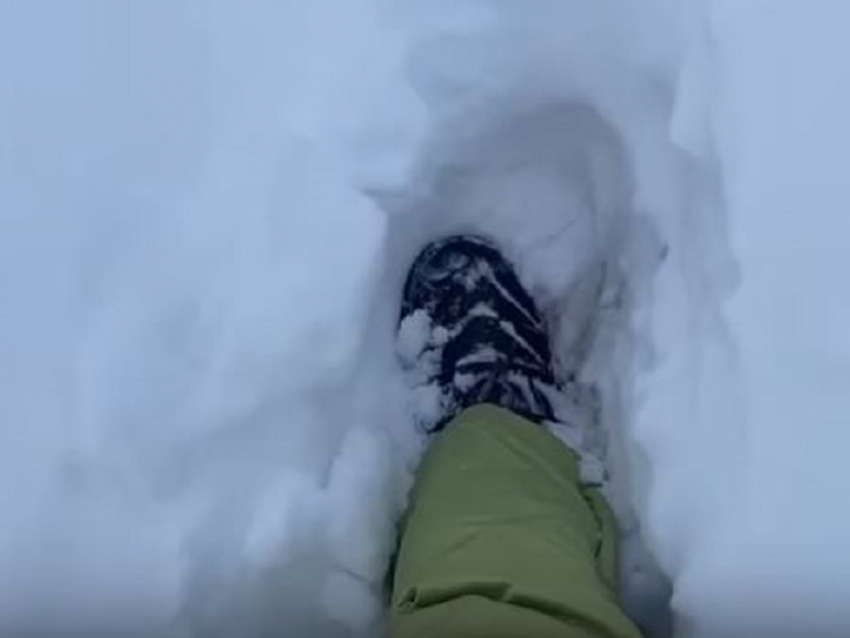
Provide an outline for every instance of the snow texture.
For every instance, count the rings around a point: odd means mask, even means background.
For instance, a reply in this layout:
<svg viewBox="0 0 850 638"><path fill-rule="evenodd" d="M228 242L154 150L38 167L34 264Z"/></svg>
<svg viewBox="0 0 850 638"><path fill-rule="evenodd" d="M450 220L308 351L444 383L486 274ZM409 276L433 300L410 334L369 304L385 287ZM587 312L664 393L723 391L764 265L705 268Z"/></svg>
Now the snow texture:
<svg viewBox="0 0 850 638"><path fill-rule="evenodd" d="M593 445L602 457L605 487L623 526L623 596L629 611L651 637L839 636L850 619L850 515L837 496L850 477L846 388L850 382L850 299L838 280L848 267L850 187L850 82L845 35L850 6L837 0L796 3L768 0L428 0L207 1L1 0L0 16L0 636L377 636L382 632L383 582L423 442L395 351L398 302L405 271L426 241L453 232L483 232L500 242L554 326L558 360L581 368L602 399Z"/></svg>

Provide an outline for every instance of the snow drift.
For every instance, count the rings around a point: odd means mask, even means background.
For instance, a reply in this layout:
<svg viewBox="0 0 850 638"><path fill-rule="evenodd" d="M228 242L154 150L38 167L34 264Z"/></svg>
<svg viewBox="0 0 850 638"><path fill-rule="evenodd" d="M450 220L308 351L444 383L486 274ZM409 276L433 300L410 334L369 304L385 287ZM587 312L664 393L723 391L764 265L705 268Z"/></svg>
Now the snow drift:
<svg viewBox="0 0 850 638"><path fill-rule="evenodd" d="M422 443L412 426L411 399L396 366L394 347L398 295L405 269L425 240L456 230L476 230L497 237L556 323L559 356L576 358L602 394L601 425L593 445L624 528L624 596L630 611L653 636L840 635L850 568L843 544L850 520L830 494L849 478L841 457L848 444L843 396L850 351L844 328L850 303L835 280L846 266L848 131L850 76L841 70L847 9L840 3L703 2L534 0L314 2L155 0L136 5L10 0L0 5L0 632L4 635L379 635L385 571Z"/></svg>

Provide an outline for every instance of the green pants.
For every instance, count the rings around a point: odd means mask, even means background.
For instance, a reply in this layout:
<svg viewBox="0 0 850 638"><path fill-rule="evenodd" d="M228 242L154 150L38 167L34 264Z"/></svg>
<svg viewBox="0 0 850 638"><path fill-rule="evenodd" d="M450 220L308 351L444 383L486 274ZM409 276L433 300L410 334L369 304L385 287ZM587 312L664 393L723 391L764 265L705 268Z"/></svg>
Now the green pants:
<svg viewBox="0 0 850 638"><path fill-rule="evenodd" d="M434 440L421 465L402 535L394 578L390 626L390 638L637 638L641 635L619 607L616 598L616 530L613 516L601 495L580 485L577 460L572 452L547 430L503 409L487 404L464 411Z"/></svg>

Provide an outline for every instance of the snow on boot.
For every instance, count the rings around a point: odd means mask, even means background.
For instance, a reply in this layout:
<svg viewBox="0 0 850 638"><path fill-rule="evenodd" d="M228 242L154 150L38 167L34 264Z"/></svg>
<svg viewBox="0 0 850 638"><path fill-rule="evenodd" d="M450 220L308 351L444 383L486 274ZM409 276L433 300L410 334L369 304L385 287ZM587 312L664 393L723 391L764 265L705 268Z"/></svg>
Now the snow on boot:
<svg viewBox="0 0 850 638"><path fill-rule="evenodd" d="M558 388L553 368L551 348L545 322L531 297L521 284L512 266L488 240L471 236L454 236L429 244L413 263L404 288L399 331L399 352L403 367L416 378L413 384L418 393L417 410L421 426L428 432L440 431L452 417L465 408L482 403L496 404L538 422L555 420L551 399Z"/></svg>

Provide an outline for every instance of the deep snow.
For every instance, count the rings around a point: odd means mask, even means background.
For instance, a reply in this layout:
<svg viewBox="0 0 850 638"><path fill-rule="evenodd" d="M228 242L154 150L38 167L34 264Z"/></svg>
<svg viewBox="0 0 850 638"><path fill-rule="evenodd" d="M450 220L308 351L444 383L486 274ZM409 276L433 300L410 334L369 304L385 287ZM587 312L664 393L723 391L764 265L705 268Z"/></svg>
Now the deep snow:
<svg viewBox="0 0 850 638"><path fill-rule="evenodd" d="M787 4L760 0L606 0L489 0L369 1L157 0L135 3L0 0L0 570L0 634L185 636L378 635L383 578L422 442L413 425L416 402L397 366L395 335L398 297L406 267L426 240L456 230L483 232L500 241L556 326L559 358L580 365L601 394L600 426L583 434L624 526L624 594L629 611L655 636L683 637L841 635L850 585L850 515L840 500L850 436L843 399L850 369L849 302L839 280L847 265L850 80L843 31L850 9L837 0Z"/></svg>

